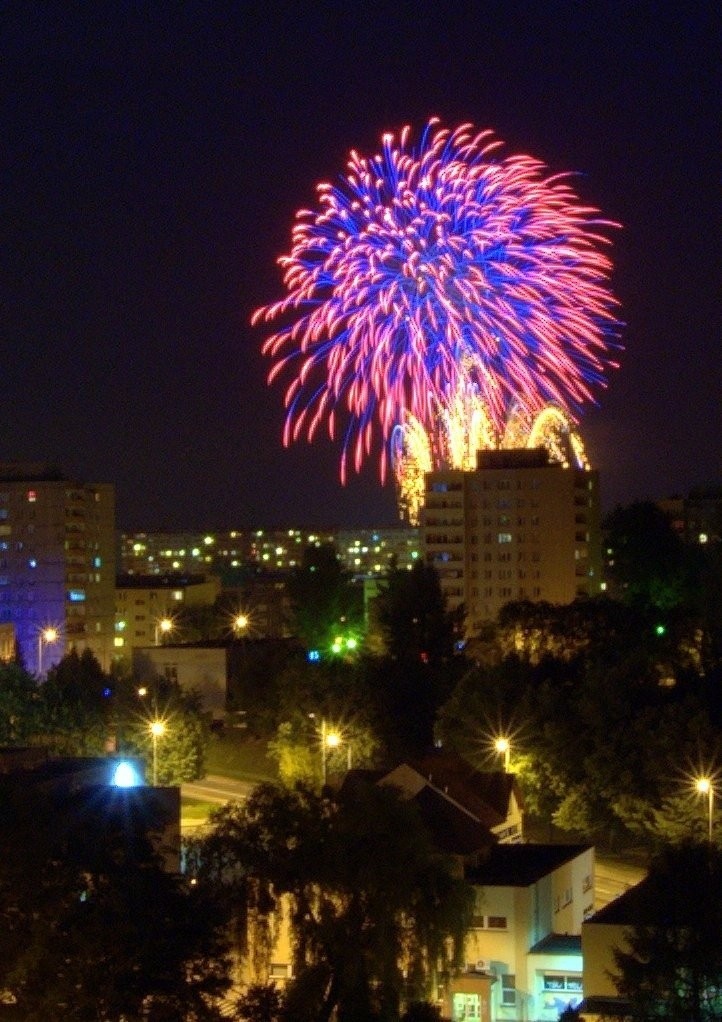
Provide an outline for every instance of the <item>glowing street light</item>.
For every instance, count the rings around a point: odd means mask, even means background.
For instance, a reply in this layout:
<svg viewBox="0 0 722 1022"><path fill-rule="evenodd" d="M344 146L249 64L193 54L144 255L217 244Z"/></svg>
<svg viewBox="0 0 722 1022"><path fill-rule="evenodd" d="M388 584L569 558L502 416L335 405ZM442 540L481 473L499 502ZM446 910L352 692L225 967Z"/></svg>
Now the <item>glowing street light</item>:
<svg viewBox="0 0 722 1022"><path fill-rule="evenodd" d="M701 777L696 780L695 785L697 792L707 796L708 804L708 840L710 844L712 843L713 829L714 786L712 780L708 777Z"/></svg>
<svg viewBox="0 0 722 1022"><path fill-rule="evenodd" d="M351 744L348 740L344 738L341 732L335 729L329 730L326 721L322 717L321 725L322 776L324 785L327 779L327 759L329 750L333 750L339 748L346 740L347 752L347 769L350 770L352 757Z"/></svg>
<svg viewBox="0 0 722 1022"><path fill-rule="evenodd" d="M160 720L155 720L150 723L149 728L152 739L152 782L154 787L157 786L157 777L158 755L157 751L158 743L158 738L165 734L166 730L166 726L164 722Z"/></svg>
<svg viewBox="0 0 722 1022"><path fill-rule="evenodd" d="M39 677L42 677L43 661L43 650L45 645L57 642L59 635L58 629L52 626L41 628L38 634L37 672Z"/></svg>
<svg viewBox="0 0 722 1022"><path fill-rule="evenodd" d="M163 636L169 635L172 631L174 627L174 623L172 618L167 616L159 619L155 622L154 639L154 644L157 646L161 645Z"/></svg>
<svg viewBox="0 0 722 1022"><path fill-rule="evenodd" d="M250 624L250 616L244 612L238 612L233 618L233 631L242 636L247 632Z"/></svg>
<svg viewBox="0 0 722 1022"><path fill-rule="evenodd" d="M504 770L505 774L509 772L510 764L510 759L511 743L509 739L505 737L498 737L493 744L495 749L503 758Z"/></svg>

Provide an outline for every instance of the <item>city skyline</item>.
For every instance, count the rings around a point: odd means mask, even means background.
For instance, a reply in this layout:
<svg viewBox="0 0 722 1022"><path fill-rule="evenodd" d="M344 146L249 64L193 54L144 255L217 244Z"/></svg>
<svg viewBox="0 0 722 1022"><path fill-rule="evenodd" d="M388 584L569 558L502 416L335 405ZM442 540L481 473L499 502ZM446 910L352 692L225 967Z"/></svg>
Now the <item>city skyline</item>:
<svg viewBox="0 0 722 1022"><path fill-rule="evenodd" d="M283 449L279 393L266 387L260 335L250 327L250 313L279 294L280 272L274 260L285 251L295 211L313 200L315 184L337 173L350 149L375 147L382 133L410 123L418 130L432 115L493 130L511 151L534 153L554 171L578 171L573 184L583 199L623 225L611 247L625 350L597 405L579 423L590 461L600 472L602 506L670 495L722 478L716 292L718 267L720 17L713 5L700 4L689 16L648 5L566 5L450 6L441 20L438 7L405 4L360 10L321 5L285 22L282 5L205 7L191 3L176 11L112 9L70 12L62 4L9 9L3 16L5 218L2 230L2 346L0 460L51 461L73 478L116 484L119 528L147 530L326 524L391 524L396 520L394 486L381 490L374 466L339 486L337 450L329 441Z"/></svg>

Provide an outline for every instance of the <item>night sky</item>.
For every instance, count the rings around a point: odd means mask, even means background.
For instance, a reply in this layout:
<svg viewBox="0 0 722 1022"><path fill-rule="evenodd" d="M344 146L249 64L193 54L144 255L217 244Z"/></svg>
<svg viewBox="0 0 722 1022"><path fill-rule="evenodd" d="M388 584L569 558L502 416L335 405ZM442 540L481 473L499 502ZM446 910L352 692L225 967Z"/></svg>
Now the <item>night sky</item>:
<svg viewBox="0 0 722 1022"><path fill-rule="evenodd" d="M604 506L682 492L722 477L722 426L720 365L722 8L718 3L450 2L128 3L5 3L0 10L2 216L0 240L0 460L49 461L84 480L116 483L119 528L152 530L336 524L390 524L395 518L393 489L380 489L374 463L344 489L338 482L339 448L328 441L281 447L283 386L267 387L262 331L249 327L251 311L282 294L276 257L288 249L294 212L315 202L315 184L342 174L349 148L376 152L381 134L409 123L419 130L433 114L452 126L465 120L495 131L508 153L528 151L555 171L579 171L574 186L582 198L625 226L615 233L613 286L622 303L625 352L581 426L592 463L600 469Z"/></svg>

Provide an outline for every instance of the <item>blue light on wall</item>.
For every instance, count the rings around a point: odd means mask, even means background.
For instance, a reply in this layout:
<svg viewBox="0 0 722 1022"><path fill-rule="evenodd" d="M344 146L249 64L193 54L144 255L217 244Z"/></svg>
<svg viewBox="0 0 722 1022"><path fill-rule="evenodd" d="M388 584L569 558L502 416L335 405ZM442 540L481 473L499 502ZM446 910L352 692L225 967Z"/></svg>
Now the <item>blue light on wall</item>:
<svg viewBox="0 0 722 1022"><path fill-rule="evenodd" d="M125 761L121 761L116 767L112 776L112 784L117 787L129 788L142 785L143 780L139 772L131 762Z"/></svg>

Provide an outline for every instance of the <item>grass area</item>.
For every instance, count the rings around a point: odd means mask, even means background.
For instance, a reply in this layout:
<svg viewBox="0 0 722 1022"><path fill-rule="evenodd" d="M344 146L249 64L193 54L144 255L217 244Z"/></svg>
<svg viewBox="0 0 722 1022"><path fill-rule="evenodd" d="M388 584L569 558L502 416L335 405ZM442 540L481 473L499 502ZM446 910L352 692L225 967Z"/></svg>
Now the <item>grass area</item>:
<svg viewBox="0 0 722 1022"><path fill-rule="evenodd" d="M204 822L212 810L219 807L216 803L194 798L183 798L181 805L181 816L184 821L191 822Z"/></svg>
<svg viewBox="0 0 722 1022"><path fill-rule="evenodd" d="M277 780L276 762L267 755L267 745L265 741L249 737L243 729L227 728L222 734L213 734L208 750L206 761L206 773L220 775L235 779L252 781Z"/></svg>

